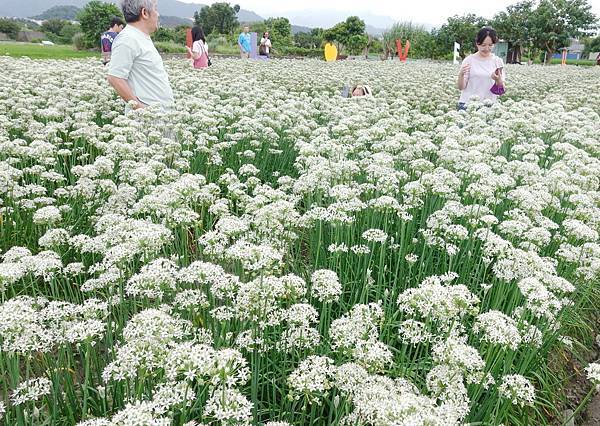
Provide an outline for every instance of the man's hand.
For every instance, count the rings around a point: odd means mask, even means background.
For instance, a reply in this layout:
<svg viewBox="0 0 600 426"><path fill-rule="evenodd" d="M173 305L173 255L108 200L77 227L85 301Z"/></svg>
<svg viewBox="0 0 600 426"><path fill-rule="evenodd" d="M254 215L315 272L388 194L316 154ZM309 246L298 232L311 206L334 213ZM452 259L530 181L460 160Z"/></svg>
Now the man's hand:
<svg viewBox="0 0 600 426"><path fill-rule="evenodd" d="M142 109L146 107L146 105L140 101L136 99L137 100L130 100L128 103L128 104L131 108L135 110Z"/></svg>
<svg viewBox="0 0 600 426"><path fill-rule="evenodd" d="M138 106L134 106L135 109L142 108L145 106L137 97L133 92L128 84L127 80L110 75L109 74L108 79L109 84L113 87L119 96L126 102L135 101Z"/></svg>

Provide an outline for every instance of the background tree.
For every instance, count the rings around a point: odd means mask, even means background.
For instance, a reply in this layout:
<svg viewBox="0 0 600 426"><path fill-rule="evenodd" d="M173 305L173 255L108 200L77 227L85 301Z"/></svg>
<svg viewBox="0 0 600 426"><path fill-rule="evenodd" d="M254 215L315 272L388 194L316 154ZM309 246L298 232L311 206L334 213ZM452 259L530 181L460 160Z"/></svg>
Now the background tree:
<svg viewBox="0 0 600 426"><path fill-rule="evenodd" d="M492 24L502 39L509 43L509 54L508 63L520 62L523 48L528 48L531 52L533 37L530 24L530 20L534 9L534 4L532 0L527 0L508 6L506 11L503 11L494 16Z"/></svg>
<svg viewBox="0 0 600 426"><path fill-rule="evenodd" d="M591 11L591 5L585 0L541 0L534 12L530 22L533 28L533 42L535 46L546 52L546 64L550 63L552 56L558 49L569 45L570 38L575 38L580 36L586 34L586 30L592 29L596 20L595 16Z"/></svg>
<svg viewBox="0 0 600 426"><path fill-rule="evenodd" d="M396 40L401 40L404 47L406 40L410 40L411 45L409 55L416 58L433 58L433 46L434 42L432 34L426 30L424 26L415 24L411 22L399 22L392 25L390 29L384 32L383 37L383 51L385 60L391 55L397 54Z"/></svg>
<svg viewBox="0 0 600 426"><path fill-rule="evenodd" d="M240 8L239 4L232 7L229 3L223 2L217 2L209 6L205 6L201 8L200 12L196 12L194 15L195 24L201 26L205 33L206 34L216 33L221 34L230 34L238 27L239 23L237 17Z"/></svg>
<svg viewBox="0 0 600 426"><path fill-rule="evenodd" d="M165 27L161 27L151 35L152 40L156 42L169 42L181 45L182 47L186 41L186 33L190 26L186 25L180 25L174 28Z"/></svg>
<svg viewBox="0 0 600 426"><path fill-rule="evenodd" d="M63 19L50 19L43 22L41 26L41 31L47 34L53 34L59 36L63 28L63 27L69 22Z"/></svg>
<svg viewBox="0 0 600 426"><path fill-rule="evenodd" d="M151 37L153 41L162 42L173 42L175 38L175 32L176 32L174 28L163 27L159 27L151 36Z"/></svg>
<svg viewBox="0 0 600 426"><path fill-rule="evenodd" d="M63 19L49 19L41 24L40 30L45 33L48 38L55 43L66 44L71 43L74 35L81 30L80 24L71 22Z"/></svg>
<svg viewBox="0 0 600 426"><path fill-rule="evenodd" d="M5 33L8 37L12 39L16 39L17 35L21 28L21 25L17 22L11 19L0 19L0 32Z"/></svg>
<svg viewBox="0 0 600 426"><path fill-rule="evenodd" d="M358 16L350 16L343 22L341 22L323 32L323 37L325 41L336 42L339 52L344 52L351 54L360 54L367 45L368 43L368 37L365 31L365 23Z"/></svg>
<svg viewBox="0 0 600 426"><path fill-rule="evenodd" d="M277 18L271 18L267 19L263 22L266 31L269 31L272 43L275 48L283 46L290 46L293 44L292 33L291 25L288 19L284 17L279 17ZM259 41L263 32L259 32L258 37Z"/></svg>
<svg viewBox="0 0 600 426"><path fill-rule="evenodd" d="M74 37L77 33L81 32L81 25L75 21L75 23L67 21L67 22L63 27L57 39L58 43L64 44L68 44L72 43Z"/></svg>
<svg viewBox="0 0 600 426"><path fill-rule="evenodd" d="M364 21L356 16L349 16L345 22L345 31L343 44L346 46L350 54L360 54L367 45L368 43L368 37L365 31L366 27Z"/></svg>
<svg viewBox="0 0 600 426"><path fill-rule="evenodd" d="M294 33L293 40L295 45L299 47L308 49L312 48L316 48L314 46L314 42L313 38L309 32L299 32L295 34Z"/></svg>
<svg viewBox="0 0 600 426"><path fill-rule="evenodd" d="M295 46L301 47L307 49L318 49L322 47L323 41L323 36L324 30L321 28L314 28L309 32L301 32L294 34L293 38Z"/></svg>
<svg viewBox="0 0 600 426"><path fill-rule="evenodd" d="M344 37L343 35L345 32L345 22L341 22L328 29L324 30L323 35L324 41L329 42L336 42L338 45L338 51L339 49L339 44Z"/></svg>
<svg viewBox="0 0 600 426"><path fill-rule="evenodd" d="M460 52L460 57L463 58L474 51L475 39L477 32L488 23L484 18L471 14L460 16L455 16L448 18L447 23L441 27L437 34L438 41L443 45L441 47L444 51L453 52L453 43L456 42L461 45Z"/></svg>
<svg viewBox="0 0 600 426"><path fill-rule="evenodd" d="M590 53L595 52L600 52L600 35L596 37L589 37L584 40L584 52L583 52L585 57L588 57Z"/></svg>
<svg viewBox="0 0 600 426"><path fill-rule="evenodd" d="M101 33L107 30L113 16L123 17L121 10L115 4L102 2L97 0L92 0L84 7L78 15L78 19L80 23L83 36L84 45L89 48L99 46Z"/></svg>

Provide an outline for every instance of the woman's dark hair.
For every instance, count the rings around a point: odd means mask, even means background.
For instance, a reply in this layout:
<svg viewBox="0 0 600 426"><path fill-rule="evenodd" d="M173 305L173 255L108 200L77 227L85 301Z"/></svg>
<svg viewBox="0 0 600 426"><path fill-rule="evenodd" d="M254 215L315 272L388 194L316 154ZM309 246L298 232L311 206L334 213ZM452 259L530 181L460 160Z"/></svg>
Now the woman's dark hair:
<svg viewBox="0 0 600 426"><path fill-rule="evenodd" d="M263 32L263 37L264 39L265 35L270 34L268 33L270 32L267 31Z"/></svg>
<svg viewBox="0 0 600 426"><path fill-rule="evenodd" d="M111 19L109 28L112 28L116 25L121 25L125 26L125 22L120 17L114 16Z"/></svg>
<svg viewBox="0 0 600 426"><path fill-rule="evenodd" d="M488 26L481 28L477 34L476 38L475 40L476 44L480 45L483 44L484 40L489 36L493 44L496 44L498 41L498 37L497 32L491 27Z"/></svg>
<svg viewBox="0 0 600 426"><path fill-rule="evenodd" d="M192 41L195 42L201 40L205 43L206 42L205 35L201 27L195 25L192 29Z"/></svg>

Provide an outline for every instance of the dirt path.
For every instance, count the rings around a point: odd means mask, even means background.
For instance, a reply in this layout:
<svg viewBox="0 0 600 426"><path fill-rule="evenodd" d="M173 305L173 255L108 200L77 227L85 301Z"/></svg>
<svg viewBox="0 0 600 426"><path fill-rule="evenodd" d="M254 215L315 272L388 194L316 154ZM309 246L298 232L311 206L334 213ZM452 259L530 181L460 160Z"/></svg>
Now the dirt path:
<svg viewBox="0 0 600 426"><path fill-rule="evenodd" d="M593 399L591 400L583 417L584 421L581 424L581 426L600 426L600 393L597 393Z"/></svg>

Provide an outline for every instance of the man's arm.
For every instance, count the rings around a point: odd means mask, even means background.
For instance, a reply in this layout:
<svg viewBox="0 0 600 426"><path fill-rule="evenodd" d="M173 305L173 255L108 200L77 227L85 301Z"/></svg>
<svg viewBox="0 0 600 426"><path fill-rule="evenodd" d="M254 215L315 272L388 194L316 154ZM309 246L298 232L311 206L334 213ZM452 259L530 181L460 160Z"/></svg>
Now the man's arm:
<svg viewBox="0 0 600 426"><path fill-rule="evenodd" d="M132 100L137 102L135 109L142 108L146 106L136 97L126 80L109 74L108 79L109 84L114 88L117 93L124 101L128 102Z"/></svg>
<svg viewBox="0 0 600 426"><path fill-rule="evenodd" d="M109 83L123 100L127 102L133 100L137 102L135 108L143 108L145 105L140 101L131 88L127 81L137 55L138 50L136 45L127 44L125 39L115 40L109 64L108 76L107 78Z"/></svg>

